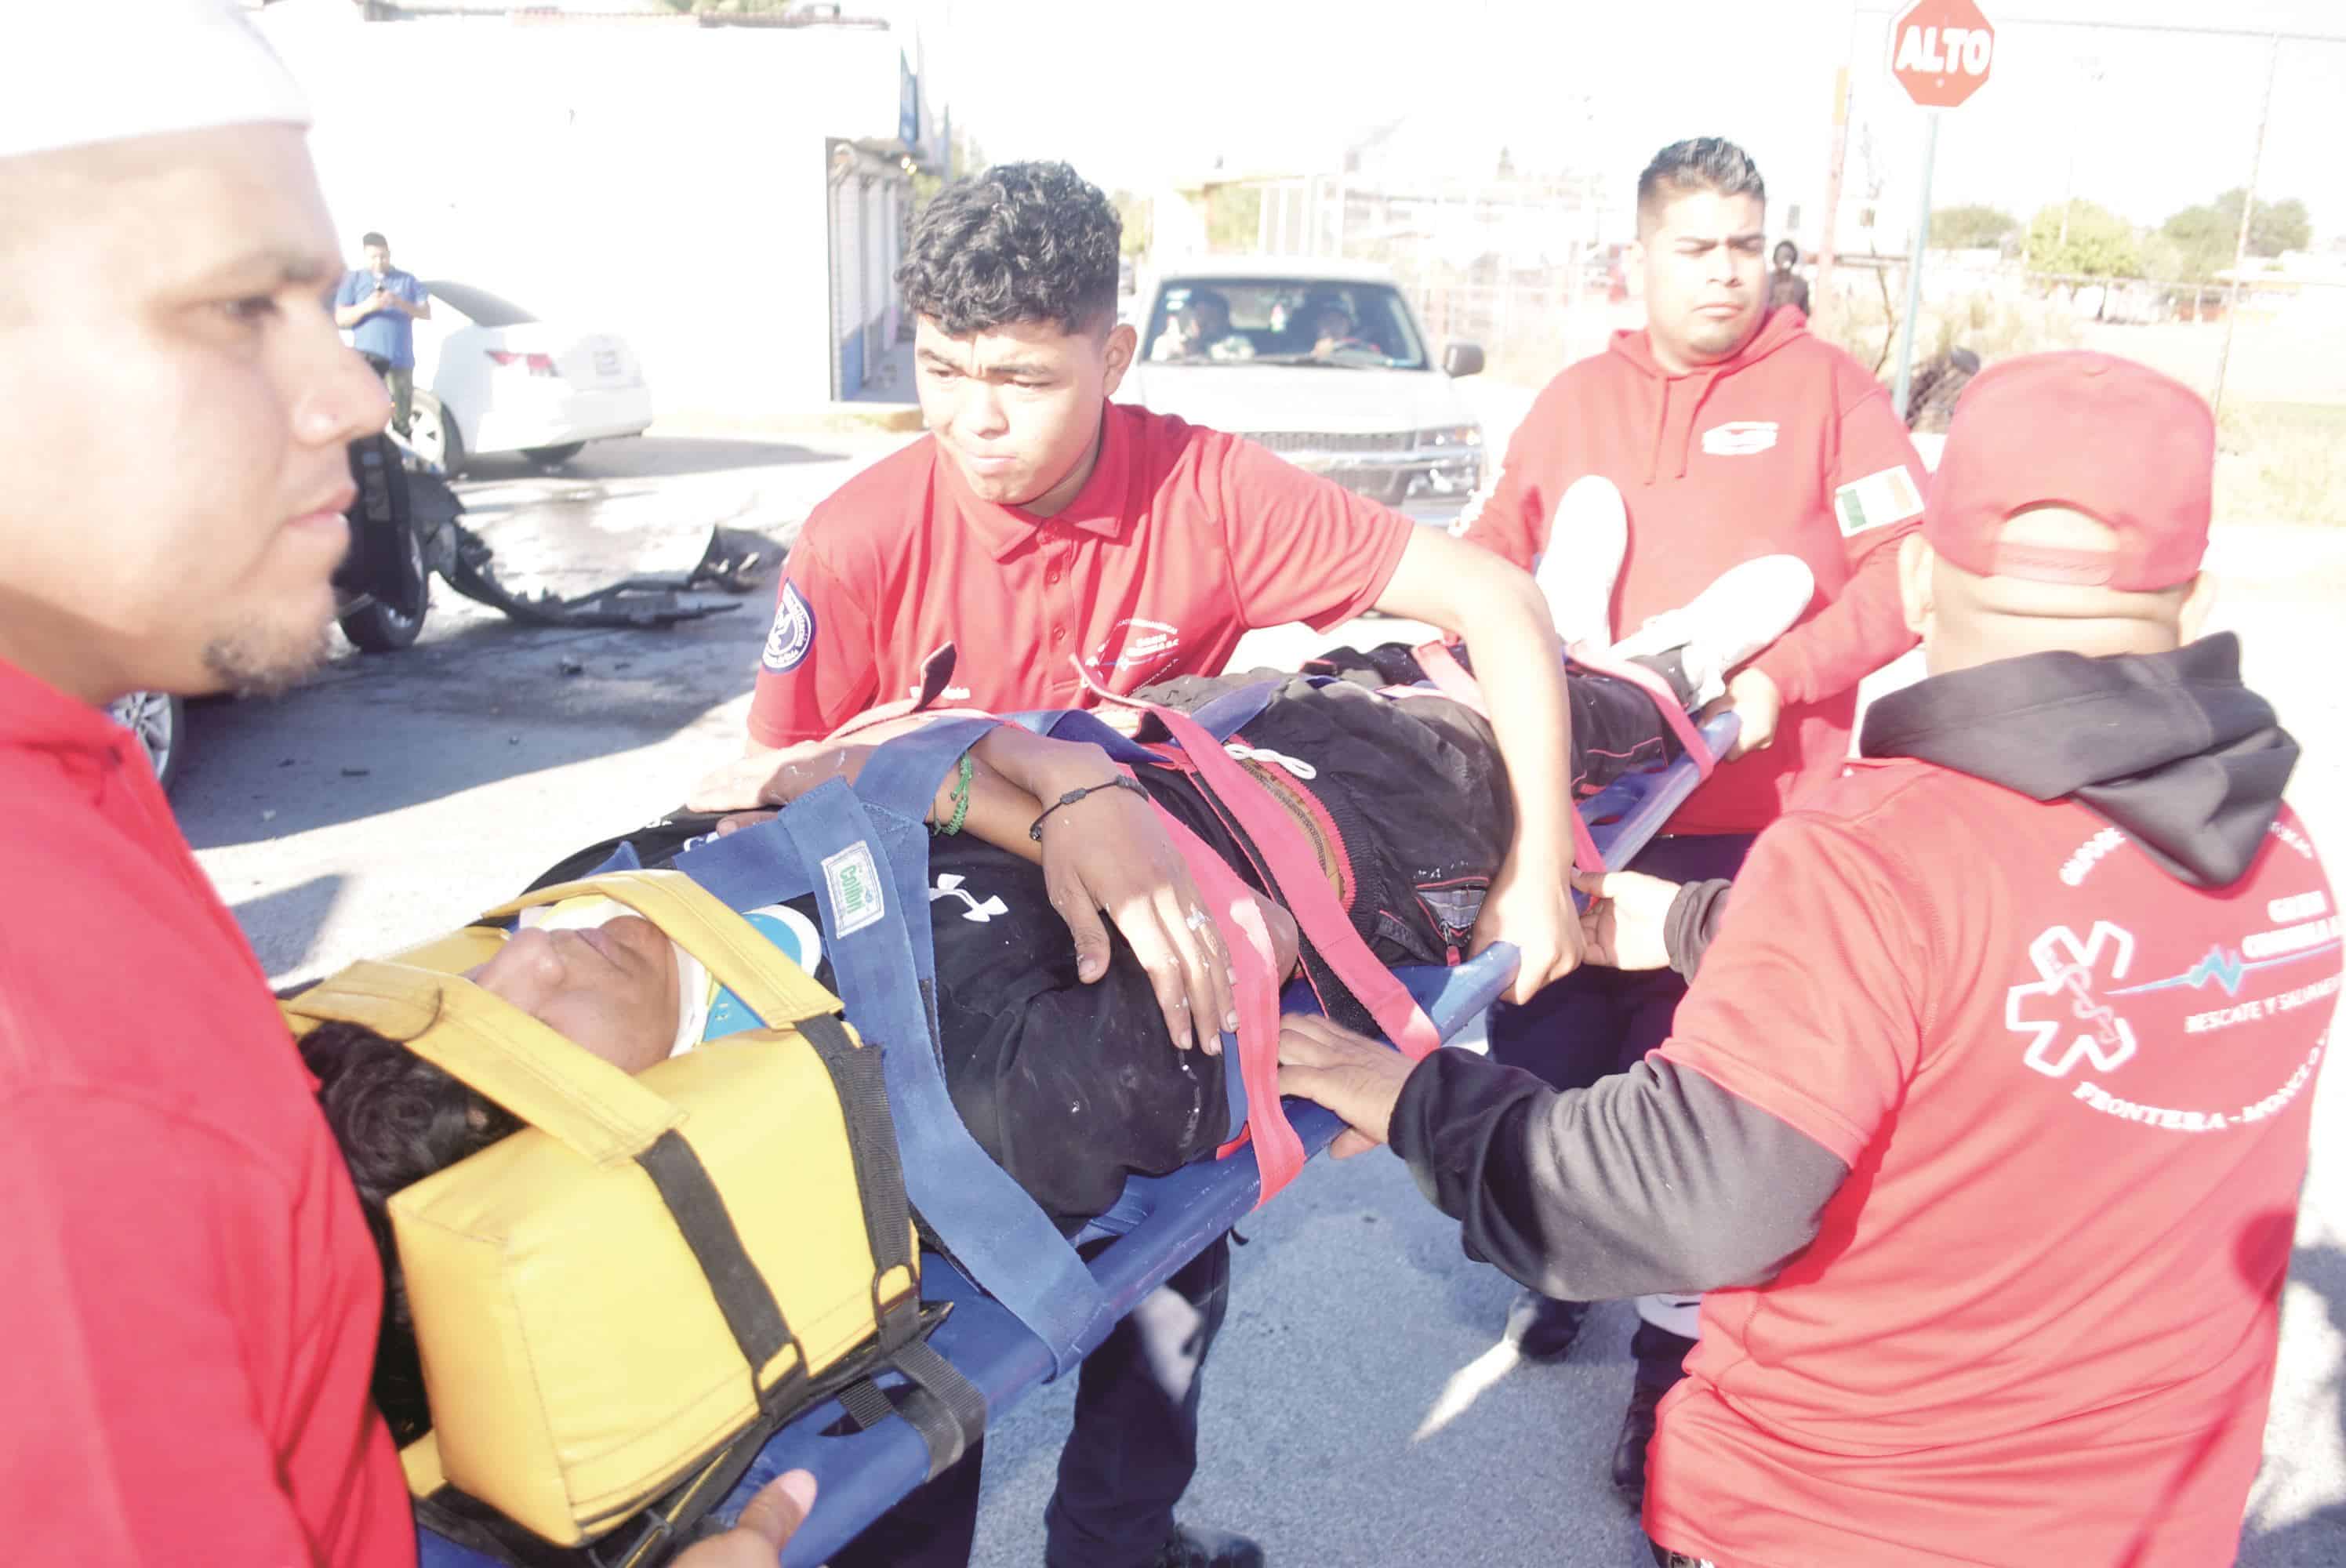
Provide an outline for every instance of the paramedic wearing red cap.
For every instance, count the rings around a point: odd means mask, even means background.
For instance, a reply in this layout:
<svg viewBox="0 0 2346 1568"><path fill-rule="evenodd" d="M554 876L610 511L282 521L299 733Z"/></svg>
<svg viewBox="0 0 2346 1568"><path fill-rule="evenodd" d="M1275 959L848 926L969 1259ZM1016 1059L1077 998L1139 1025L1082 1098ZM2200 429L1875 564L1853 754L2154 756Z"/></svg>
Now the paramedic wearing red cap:
<svg viewBox="0 0 2346 1568"><path fill-rule="evenodd" d="M1668 831L1635 863L1675 879L1730 875L1751 840L1800 789L1831 778L1848 751L1858 681L1912 646L1899 614L1894 570L1897 541L1920 521L1924 471L1881 384L1848 354L1810 334L1799 310L1769 310L1764 182L1749 158L1731 142L1708 137L1677 143L1658 154L1638 179L1637 255L1648 324L1558 374L1527 412L1488 492L1463 515L1457 532L1525 566L1555 553L1578 563L1603 546L1558 503L1576 480L1606 479L1626 503L1627 545L1612 605L1612 632L1625 636L1742 560L1779 552L1799 555L1813 572L1817 596L1803 620L1731 678L1728 694L1743 724L1739 751L1674 815ZM1635 1060L1664 1038L1682 984L1674 973L1625 975L1586 969L1522 1009L1496 1009L1490 1025L1494 1054L1564 1086L1582 1086ZM1636 1383L1612 1466L1614 1483L1635 1502L1655 1401L1678 1374L1693 1318L1691 1304L1640 1301ZM1513 1330L1526 1356L1554 1359L1568 1350L1586 1308L1528 1298L1519 1302Z"/></svg>
<svg viewBox="0 0 2346 1568"><path fill-rule="evenodd" d="M1470 918L1476 946L1504 938L1524 950L1523 994L1577 962L1580 931L1569 901L1568 728L1559 648L1541 591L1525 572L1296 468L1254 443L1109 400L1137 348L1133 329L1115 322L1119 220L1107 198L1064 164L1008 164L945 188L918 219L897 279L916 326L917 389L930 433L855 478L814 511L792 548L750 718L752 756L694 792L701 809L753 807L774 764L766 749L819 738L861 711L917 694L929 654L950 640L961 656L945 702L1003 712L1091 703L1086 679L1118 694L1185 675L1219 675L1245 630L1305 620L1323 629L1372 608L1474 633L1494 730L1514 793L1515 846ZM1086 1359L1046 1532L1048 1568L1248 1568L1262 1560L1253 1542L1176 1522L1172 1512L1195 1469L1200 1366L1226 1309L1229 1246L1218 1238ZM967 1560L978 1467L965 1462L902 1506L837 1563L945 1564ZM1105 950L1083 958L1086 979L1106 972Z"/></svg>
<svg viewBox="0 0 2346 1568"><path fill-rule="evenodd" d="M417 1550L400 1462L367 1396L382 1303L382 1277L350 1180L259 963L190 852L138 743L101 707L135 688L193 694L281 688L319 661L335 606L329 577L347 549L348 442L382 429L390 412L381 383L339 340L321 299L341 265L305 139L302 95L239 10L218 0L140 0L138 47L124 47L125 7L24 6L0 55L0 796L11 817L0 847L0 1492L15 1563L409 1566ZM678 1568L762 1561L810 1496L803 1476L752 1510L750 1527L680 1557Z"/></svg>
<svg viewBox="0 0 2346 1568"><path fill-rule="evenodd" d="M2188 1567L2232 1562L2263 1428L2315 1084L2341 984L2340 917L2320 859L2282 795L2298 748L2239 677L2235 636L2188 640L2203 609L2214 426L2194 393L2138 364L2086 352L2009 361L1977 378L1957 409L1923 532L1900 545L1903 613L1923 636L1931 677L1871 708L1859 760L1761 833L1738 889L1676 888L1631 872L1593 880L1592 957L1700 970L1664 1046L1627 1073L1561 1095L1520 1072L1445 1049L1414 1068L1385 1048L1290 1019L1281 1087L1322 1100L1402 1156L1474 1249L1545 1290L1598 1297L1665 1286L1705 1288L1701 1340L1661 1411L1644 1516L1659 1563L1755 1568Z"/></svg>

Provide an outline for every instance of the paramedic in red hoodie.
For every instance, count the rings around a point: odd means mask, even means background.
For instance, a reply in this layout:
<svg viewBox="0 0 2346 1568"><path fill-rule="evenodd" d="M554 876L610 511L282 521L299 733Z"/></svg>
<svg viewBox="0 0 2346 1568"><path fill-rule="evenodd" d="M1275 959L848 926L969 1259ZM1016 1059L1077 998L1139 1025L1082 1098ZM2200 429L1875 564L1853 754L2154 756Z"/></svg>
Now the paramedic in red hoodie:
<svg viewBox="0 0 2346 1568"><path fill-rule="evenodd" d="M1974 381L1956 412L1922 533L1899 546L1904 615L1923 638L1930 677L1871 708L1860 759L1762 833L1733 892L1624 874L1596 879L1593 959L1699 969L1666 1044L1626 1073L1560 1095L1523 1072L1444 1049L1423 1062L1290 1019L1281 1081L1391 1145L1479 1255L1559 1296L1708 1288L1688 1375L1662 1405L1643 1518L1659 1563L1749 1568L2193 1568L2232 1562L2259 1454L2316 1084L2342 979L2336 897L2303 823L2281 800L2299 748L2241 677L2236 636L2190 637L2204 611L2214 423L2196 394L2137 362L2076 351L2005 361Z"/></svg>
<svg viewBox="0 0 2346 1568"><path fill-rule="evenodd" d="M1638 178L1637 264L1642 270L1647 325L1559 373L1528 411L1489 490L1459 521L1464 536L1525 566L1552 555L1584 571L1619 533L1618 515L1583 522L1558 503L1575 482L1608 482L1626 505L1627 544L1612 605L1613 631L1625 636L1744 559L1777 553L1798 555L1813 572L1817 596L1803 621L1731 678L1729 697L1742 721L1741 752L1686 803L1637 865L1676 878L1730 875L1751 840L1801 789L1831 778L1848 751L1858 680L1912 646L1896 600L1895 545L1921 517L1923 469L1882 386L1848 354L1810 334L1799 311L1769 311L1764 188L1759 169L1738 146L1701 137L1664 148ZM1521 1010L1498 1009L1492 1024L1494 1053L1565 1086L1584 1085L1637 1058L1664 1038L1682 984L1673 973L1627 975L1584 969ZM1635 1502L1656 1400L1678 1375L1695 1319L1690 1301L1640 1301L1636 1383L1612 1465L1615 1484ZM1586 1308L1525 1294L1510 1324L1527 1357L1561 1358L1577 1331Z"/></svg>
<svg viewBox="0 0 2346 1568"><path fill-rule="evenodd" d="M352 1185L257 961L185 843L138 742L101 709L136 688L196 694L282 688L321 657L352 490L345 445L387 423L383 387L336 334L321 299L342 266L306 146L303 96L232 0L20 7L0 54L0 1496L19 1563L194 1563L404 1568L417 1560L407 1492L387 1429L368 1401L383 1281ZM805 1476L760 1494L742 1531L691 1550L678 1568L765 1561L811 1496Z"/></svg>

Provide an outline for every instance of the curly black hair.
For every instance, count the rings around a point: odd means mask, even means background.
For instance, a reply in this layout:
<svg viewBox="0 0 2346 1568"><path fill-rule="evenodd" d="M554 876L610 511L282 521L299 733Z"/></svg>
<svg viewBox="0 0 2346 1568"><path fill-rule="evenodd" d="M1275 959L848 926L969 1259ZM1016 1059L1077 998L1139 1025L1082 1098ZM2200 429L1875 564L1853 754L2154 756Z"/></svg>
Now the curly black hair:
<svg viewBox="0 0 2346 1568"><path fill-rule="evenodd" d="M1663 208L1674 198L1698 190L1708 190L1722 196L1749 196L1766 203L1765 184L1757 165L1739 145L1721 137L1708 137L1678 141L1658 151L1640 175L1637 187L1637 229L1642 238L1658 225Z"/></svg>
<svg viewBox="0 0 2346 1568"><path fill-rule="evenodd" d="M917 219L895 279L907 309L934 321L948 335L962 336L1019 321L1052 321L1069 333L1102 330L1115 321L1122 221L1109 199L1062 161L1001 164L944 188Z"/></svg>
<svg viewBox="0 0 2346 1568"><path fill-rule="evenodd" d="M396 1042L363 1026L330 1021L300 1039L301 1054L319 1082L318 1101L345 1159L382 1261L385 1297L372 1382L375 1400L402 1446L420 1437L431 1425L406 1293L385 1205L394 1193L519 1129L521 1124L512 1115Z"/></svg>

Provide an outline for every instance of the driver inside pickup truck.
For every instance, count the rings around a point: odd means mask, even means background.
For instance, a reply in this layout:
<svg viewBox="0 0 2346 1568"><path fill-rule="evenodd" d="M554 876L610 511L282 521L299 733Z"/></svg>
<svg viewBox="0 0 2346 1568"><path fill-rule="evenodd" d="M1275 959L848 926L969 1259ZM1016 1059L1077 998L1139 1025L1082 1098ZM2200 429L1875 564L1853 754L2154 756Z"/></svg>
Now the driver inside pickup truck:
<svg viewBox="0 0 2346 1568"><path fill-rule="evenodd" d="M1315 322L1316 340L1311 352L1313 358L1326 359L1341 351L1382 352L1376 346L1358 335L1353 317L1342 305L1331 302L1320 309Z"/></svg>
<svg viewBox="0 0 2346 1568"><path fill-rule="evenodd" d="M933 824L964 828L934 839L930 870L938 1019L951 1096L979 1145L1068 1231L1111 1205L1129 1174L1160 1174L1212 1153L1230 1135L1224 1057L1188 1049L1188 1011L1118 939L1098 977L1086 982L1052 899L1053 877L1067 865L1179 865L1149 804L1161 807L1266 894L1247 842L1198 779L1174 764L1137 769L1139 792L1107 788L1034 824L1064 787L1116 777L1101 750L999 726L976 745L967 783L950 774L935 800ZM1226 747L1292 818L1362 940L1385 965L1457 962L1515 827L1505 772L1487 722L1469 708L1429 692L1402 701L1384 693L1419 676L1410 650L1391 644L1365 654L1341 648L1316 664L1334 680L1290 677ZM534 911L470 981L630 1073L756 1023L750 1014L656 927L599 894ZM393 1041L340 1022L311 1032L301 1044L385 1258L390 1297L376 1393L403 1443L429 1425L384 1207L393 1193L516 1130L515 1118ZM1641 633L1639 664L1689 708L1717 696L1727 674L1798 617L1811 589L1806 573L1780 556L1735 568L1675 616ZM1679 742L1649 691L1627 679L1572 670L1576 788L1582 792L1676 755ZM835 990L811 897L753 911L752 921L802 969ZM770 797L779 805L831 778L853 778L872 747L851 742L792 759L777 770ZM660 822L627 836L645 865L663 864L713 825L702 815ZM1180 679L1148 689L1149 699L1185 711L1276 672ZM1292 972L1301 947L1294 922L1265 897L1279 971ZM566 859L540 885L575 879L604 863L609 841ZM1358 1004L1323 983L1339 1021Z"/></svg>

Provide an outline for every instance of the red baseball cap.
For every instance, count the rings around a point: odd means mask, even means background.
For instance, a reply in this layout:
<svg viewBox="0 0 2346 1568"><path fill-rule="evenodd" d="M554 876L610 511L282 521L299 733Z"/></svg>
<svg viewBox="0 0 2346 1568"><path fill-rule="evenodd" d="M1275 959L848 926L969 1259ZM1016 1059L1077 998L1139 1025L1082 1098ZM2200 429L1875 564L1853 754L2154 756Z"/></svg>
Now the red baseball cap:
<svg viewBox="0 0 2346 1568"><path fill-rule="evenodd" d="M1990 366L1964 390L1928 493L1923 534L1936 553L1974 574L2145 592L2188 582L2198 572L2209 535L2215 429L2209 406L2187 386L2137 361L2087 351L2022 356ZM2004 542L2004 524L2018 513L2046 504L2063 506L2091 516L2116 532L2116 546L2109 551L2059 549Z"/></svg>

